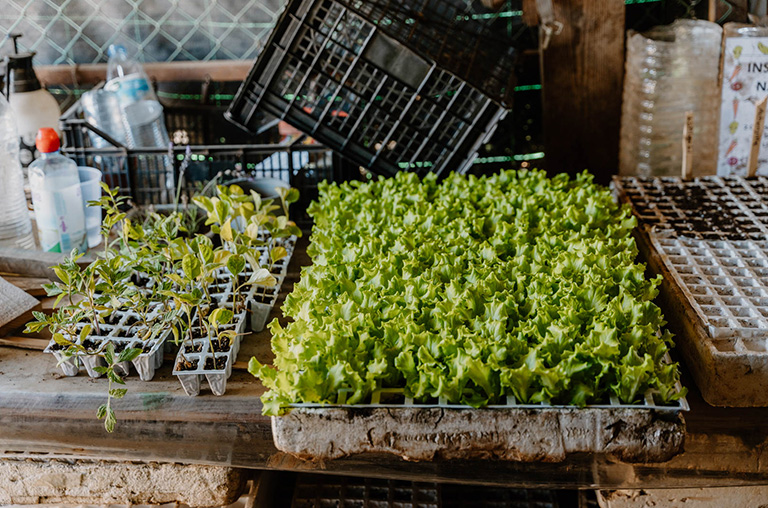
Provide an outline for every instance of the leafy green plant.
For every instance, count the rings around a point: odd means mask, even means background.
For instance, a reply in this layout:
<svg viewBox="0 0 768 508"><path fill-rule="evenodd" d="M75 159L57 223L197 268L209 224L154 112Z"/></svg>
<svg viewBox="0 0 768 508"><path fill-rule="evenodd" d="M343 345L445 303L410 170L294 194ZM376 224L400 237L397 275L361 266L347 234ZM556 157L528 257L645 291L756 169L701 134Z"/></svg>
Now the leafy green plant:
<svg viewBox="0 0 768 508"><path fill-rule="evenodd" d="M308 252L313 260L283 305L283 312L293 320L285 329L275 319L271 324L274 367L251 359L249 370L270 389L261 397L265 414L278 415L292 403L357 403L367 400L376 389L394 388L419 401L442 399L479 408L512 395L518 402L582 405L606 401L613 395L625 403L637 402L648 389L663 404L680 397L678 366L664 361L672 341L669 332L659 333L665 323L658 307L653 304L660 278L646 280L643 265L634 263L637 250L630 232L636 223L628 209L616 206L608 190L594 184L586 172L572 180L563 174L548 180L542 171L505 171L489 177L451 175L440 183L433 175L421 180L409 172L370 183L321 184L319 201L309 207L315 223Z"/></svg>
<svg viewBox="0 0 768 508"><path fill-rule="evenodd" d="M222 246L216 247L212 239L193 230L200 222L197 207L186 207L166 215L150 211L139 220L132 220L124 211L130 199L120 195L120 191L102 184L103 196L89 205L102 207L104 214L102 229L104 249L97 259L85 266L80 266L81 255L74 253L53 269L60 280L45 286L48 295L57 297L54 311L50 316L37 311L25 331L36 332L48 327L64 361L73 355L97 355L104 358L106 366L96 366L93 370L107 376L109 382L107 402L98 409L98 417L104 420L106 429L111 433L117 423L112 401L124 396L127 389L114 386L125 384L115 367L120 363L132 361L142 352L142 348L127 348L116 354L112 340L104 340L103 327L116 312L131 312L131 321L125 334L147 342L170 329L177 344L191 344L196 322L210 342L215 338L222 344L232 344L236 331L231 325L234 316L246 308L246 289L252 285L274 285L275 281L268 269L258 266L259 252L254 250L270 243L268 231L259 229L264 224L279 224L275 234L300 231L285 217L276 218L271 214L278 209L288 212L287 200L297 198L296 192L286 191L279 207L253 194L247 197L239 187L217 187L220 198L198 198L208 206L208 224L215 224L215 233L221 233ZM233 302L218 302L212 296L210 289L227 269L232 278ZM249 222L258 225L251 236L245 230ZM272 251L277 260L281 255L280 246L275 245ZM243 277L247 262L252 263L248 277Z"/></svg>

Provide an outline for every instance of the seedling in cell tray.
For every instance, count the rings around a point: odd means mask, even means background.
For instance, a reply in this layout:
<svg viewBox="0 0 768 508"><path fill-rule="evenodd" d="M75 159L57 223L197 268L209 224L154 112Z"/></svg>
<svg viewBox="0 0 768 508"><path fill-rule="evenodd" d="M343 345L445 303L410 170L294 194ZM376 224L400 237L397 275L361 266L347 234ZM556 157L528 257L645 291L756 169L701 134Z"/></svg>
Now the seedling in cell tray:
<svg viewBox="0 0 768 508"><path fill-rule="evenodd" d="M232 364L238 352L249 305L256 286L273 287L279 282L270 272L274 263L287 257L292 250L291 235L301 232L285 217L276 217L271 213L281 208L286 214L288 203L296 200L295 191L285 193L279 207L254 195L246 196L238 187L219 187L220 198L206 199L209 224L222 241L222 247L215 247L210 237L185 230L184 216L177 212L165 215L150 212L140 221L133 221L122 211L128 199L119 195L119 189L111 189L102 184L104 195L99 201L89 203L104 208L102 229L104 252L84 269L78 266L79 255L73 254L53 269L60 280L45 287L48 295L57 297L55 310L50 316L37 312L27 329L34 332L49 327L53 337L46 351L52 353L66 375L77 375L82 365L91 377L107 376L109 382L107 403L98 409L108 431L113 430L116 421L111 399L125 396L126 388L115 388L113 384L123 384L132 363L142 380L150 380L162 363L165 339L172 334L176 344L181 345L174 371L183 376L192 368L208 378L215 393L223 393ZM259 240L260 235L272 231L289 241ZM261 267L262 252L266 252L268 262Z"/></svg>
<svg viewBox="0 0 768 508"><path fill-rule="evenodd" d="M174 367L173 375L177 376L186 394L193 397L200 393L201 382L205 377L214 395L219 396L225 394L227 381L231 374L233 364L239 351L241 336L244 331L246 316L244 311L234 316L231 310L224 307L219 307L210 313L207 322L193 330L197 333L179 350Z"/></svg>

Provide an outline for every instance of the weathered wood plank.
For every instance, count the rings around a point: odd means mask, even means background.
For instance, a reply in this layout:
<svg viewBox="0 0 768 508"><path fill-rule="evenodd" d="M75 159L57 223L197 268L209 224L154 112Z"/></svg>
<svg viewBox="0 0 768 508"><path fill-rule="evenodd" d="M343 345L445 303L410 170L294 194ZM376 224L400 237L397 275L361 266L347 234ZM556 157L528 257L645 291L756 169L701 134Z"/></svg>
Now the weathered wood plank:
<svg viewBox="0 0 768 508"><path fill-rule="evenodd" d="M147 74L153 79L159 82L182 81L204 81L209 78L215 81L241 81L245 79L254 63L250 60L226 60L224 61L194 62L154 62L143 64ZM86 64L82 65L53 65L36 67L36 73L40 80L48 84L96 84L104 80L106 73L106 64Z"/></svg>
<svg viewBox="0 0 768 508"><path fill-rule="evenodd" d="M45 296L46 292L42 285L46 284L50 284L51 280L47 278L14 276L2 276L8 282L32 296Z"/></svg>
<svg viewBox="0 0 768 508"><path fill-rule="evenodd" d="M3 336L22 325L32 318L32 311L40 308L40 302L35 298L0 277L0 336Z"/></svg>
<svg viewBox="0 0 768 508"><path fill-rule="evenodd" d="M529 26L537 26L539 22L538 12L536 5L536 0L522 0L522 12L523 10L522 19L523 23Z"/></svg>
<svg viewBox="0 0 768 508"><path fill-rule="evenodd" d="M44 339L29 337L8 336L0 338L0 346L7 346L40 351L45 349L49 341Z"/></svg>
<svg viewBox="0 0 768 508"><path fill-rule="evenodd" d="M563 23L562 33L552 36L549 46L542 54L543 114L546 162L545 167L550 173L561 172L576 173L588 168L598 180L606 183L617 170L624 62L625 8L623 0L554 0L555 20Z"/></svg>
<svg viewBox="0 0 768 508"><path fill-rule="evenodd" d="M58 280L51 267L52 267L62 262L65 256L64 254L30 250L4 248L0 248L0 273L12 274L16 275L45 278L52 280ZM78 260L78 265L84 266L93 261L92 257L86 255Z"/></svg>

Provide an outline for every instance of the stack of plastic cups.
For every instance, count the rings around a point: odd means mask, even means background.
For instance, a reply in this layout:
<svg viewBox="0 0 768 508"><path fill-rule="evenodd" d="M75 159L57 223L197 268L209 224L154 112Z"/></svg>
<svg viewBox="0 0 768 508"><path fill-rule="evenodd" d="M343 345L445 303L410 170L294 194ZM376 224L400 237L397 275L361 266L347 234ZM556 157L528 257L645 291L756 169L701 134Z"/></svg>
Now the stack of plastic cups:
<svg viewBox="0 0 768 508"><path fill-rule="evenodd" d="M683 129L686 112L691 111L694 116L693 151L694 176L713 175L716 171L719 102L718 76L722 34L721 27L713 23L695 20L677 20L672 25L657 27L644 33L630 31L628 37L621 126L620 157L620 174L644 176L677 176L681 175Z"/></svg>
<svg viewBox="0 0 768 508"><path fill-rule="evenodd" d="M35 249L35 242L25 194L23 188L23 175L19 159L19 139L11 109L4 97L0 94L0 248L12 248Z"/></svg>

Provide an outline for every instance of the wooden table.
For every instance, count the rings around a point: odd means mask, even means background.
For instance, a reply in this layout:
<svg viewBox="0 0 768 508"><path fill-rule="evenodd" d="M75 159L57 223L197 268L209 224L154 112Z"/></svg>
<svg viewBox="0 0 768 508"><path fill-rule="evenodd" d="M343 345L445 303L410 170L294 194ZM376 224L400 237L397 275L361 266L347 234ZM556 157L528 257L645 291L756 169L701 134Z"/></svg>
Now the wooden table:
<svg viewBox="0 0 768 508"><path fill-rule="evenodd" d="M37 351L0 347L0 457L39 453L51 456L197 463L263 469L310 471L360 476L529 487L578 488L662 488L768 484L768 462L763 458L768 442L768 409L743 409L713 408L703 401L687 375L682 382L689 388L690 412L685 415L688 430L684 453L667 463L633 465L590 454L572 456L562 463L513 463L488 461L421 463L408 462L392 456L362 455L324 463L304 463L273 448L269 418L261 415L260 395L265 388L244 370L234 371L224 396L216 397L206 390L198 397L187 397L172 374L168 360L151 382L140 382L134 374L128 380L129 395L115 402L118 424L115 432L109 435L95 416L97 407L105 400L106 380L92 380L83 374L73 378L63 377L50 356ZM239 355L240 366L253 355L265 362L271 358L268 330L245 339ZM305 252L306 239L301 240L291 263L279 304L298 278L299 267L309 262Z"/></svg>

